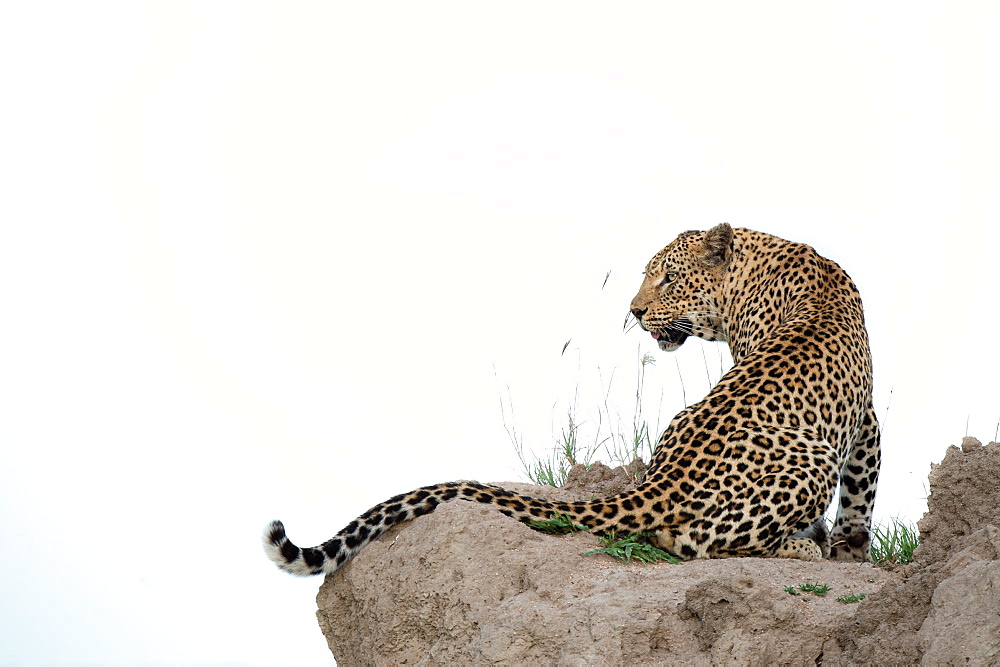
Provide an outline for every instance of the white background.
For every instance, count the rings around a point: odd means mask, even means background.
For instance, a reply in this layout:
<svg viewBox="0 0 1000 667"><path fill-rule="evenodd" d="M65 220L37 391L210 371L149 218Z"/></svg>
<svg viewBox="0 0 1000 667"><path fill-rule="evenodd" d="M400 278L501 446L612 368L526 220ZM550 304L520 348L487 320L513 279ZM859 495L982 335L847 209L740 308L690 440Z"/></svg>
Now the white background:
<svg viewBox="0 0 1000 667"><path fill-rule="evenodd" d="M464 478L492 481L524 479L501 417L500 398L513 400L513 422L529 447L544 455L577 385L584 417L607 389L629 419L639 354L656 352L645 388L663 421L705 393L724 361L720 346L692 340L671 357L638 330L622 335L622 322L646 260L680 232L727 222L810 244L850 272L864 295L875 360L876 408L886 424L878 517L920 518L928 468L967 433L991 441L1000 423L996 249L1000 238L1000 7L991 3L624 3L468 1L404 3L9 3L0 13L0 221L0 663L326 664L332 661L313 616L318 579L293 580L265 560L258 536L269 519L284 518L293 541L318 544L375 502L422 484Z"/></svg>

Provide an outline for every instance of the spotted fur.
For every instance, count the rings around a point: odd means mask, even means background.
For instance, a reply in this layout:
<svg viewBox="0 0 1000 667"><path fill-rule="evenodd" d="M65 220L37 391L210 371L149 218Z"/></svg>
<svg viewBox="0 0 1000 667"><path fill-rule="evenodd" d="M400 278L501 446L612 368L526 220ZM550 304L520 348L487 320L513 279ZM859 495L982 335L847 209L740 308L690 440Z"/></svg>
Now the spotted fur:
<svg viewBox="0 0 1000 667"><path fill-rule="evenodd" d="M263 533L267 555L282 569L296 575L332 573L392 526L432 511L438 504L456 499L485 503L524 523L559 512L596 531L652 532L658 545L682 559L745 556L786 557L816 560L828 555L836 559L861 561L869 559L870 521L880 462L879 429L872 407L871 361L860 296L851 278L835 263L820 256L809 246L724 224L705 232L686 232L652 258L630 313L665 351L675 350L690 336L728 342L735 364L703 400L681 411L661 435L643 483L633 490L593 501L551 502L472 481L440 483L402 494L374 506L321 546L301 549L288 540L281 522L272 522ZM830 536L822 519L840 483L840 504Z"/></svg>

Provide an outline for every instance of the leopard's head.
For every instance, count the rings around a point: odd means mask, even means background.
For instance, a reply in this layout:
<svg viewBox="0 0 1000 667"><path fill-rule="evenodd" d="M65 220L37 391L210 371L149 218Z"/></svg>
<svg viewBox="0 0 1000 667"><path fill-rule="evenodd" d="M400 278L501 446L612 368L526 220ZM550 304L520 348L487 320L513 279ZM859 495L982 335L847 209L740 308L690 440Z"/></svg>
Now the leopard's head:
<svg viewBox="0 0 1000 667"><path fill-rule="evenodd" d="M653 257L646 266L643 283L630 305L631 314L643 329L650 332L662 351L672 351L678 348L692 335L708 340L723 341L727 339L724 322L718 306L718 290L724 273L733 257L733 231L729 224L723 223L707 231L686 231Z"/></svg>

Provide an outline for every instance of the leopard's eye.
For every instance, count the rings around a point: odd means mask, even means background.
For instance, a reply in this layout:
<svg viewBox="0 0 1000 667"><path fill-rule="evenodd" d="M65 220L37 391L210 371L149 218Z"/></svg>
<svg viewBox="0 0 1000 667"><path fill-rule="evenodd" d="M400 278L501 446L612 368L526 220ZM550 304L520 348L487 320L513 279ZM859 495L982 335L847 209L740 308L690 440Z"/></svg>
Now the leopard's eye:
<svg viewBox="0 0 1000 667"><path fill-rule="evenodd" d="M663 285L674 281L677 279L677 272L667 272L663 281Z"/></svg>

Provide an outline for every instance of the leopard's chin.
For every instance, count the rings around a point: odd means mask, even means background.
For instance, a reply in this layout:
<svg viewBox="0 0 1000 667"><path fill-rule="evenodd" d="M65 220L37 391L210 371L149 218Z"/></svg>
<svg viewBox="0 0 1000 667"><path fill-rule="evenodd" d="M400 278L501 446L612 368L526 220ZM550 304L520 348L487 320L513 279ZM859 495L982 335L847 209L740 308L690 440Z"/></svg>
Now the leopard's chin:
<svg viewBox="0 0 1000 667"><path fill-rule="evenodd" d="M683 343L686 339L688 335L684 335L680 340L676 342L670 341L663 339L658 339L657 343L660 349L663 351L671 352L677 350Z"/></svg>
<svg viewBox="0 0 1000 667"><path fill-rule="evenodd" d="M651 335L657 342L660 349L664 351L673 351L679 348L691 334L692 328L692 323L686 319L681 319L671 322L668 328L664 331L650 331Z"/></svg>

